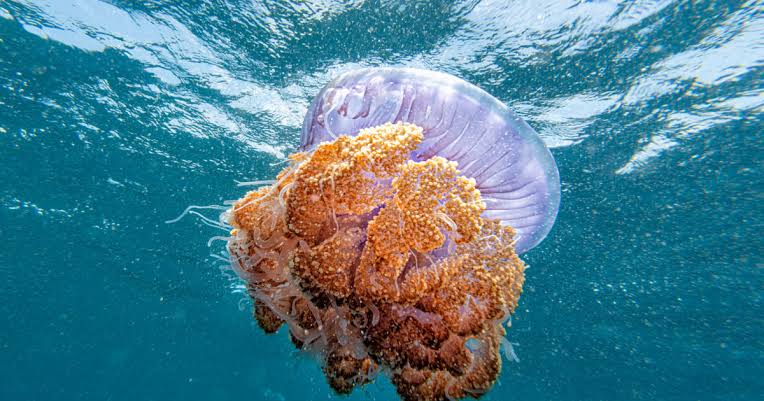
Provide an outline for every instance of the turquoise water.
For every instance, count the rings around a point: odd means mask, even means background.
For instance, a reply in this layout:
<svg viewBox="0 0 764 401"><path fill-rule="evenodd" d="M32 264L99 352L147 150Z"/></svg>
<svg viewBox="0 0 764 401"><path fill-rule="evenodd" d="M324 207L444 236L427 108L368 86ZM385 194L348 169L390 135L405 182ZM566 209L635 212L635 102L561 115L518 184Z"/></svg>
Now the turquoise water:
<svg viewBox="0 0 764 401"><path fill-rule="evenodd" d="M360 66L392 65L421 67L452 73L482 87L512 107L541 134L558 162L564 199L555 228L541 245L523 256L529 265L525 290L509 335L521 362L506 365L488 400L752 400L764 398L764 325L762 305L764 290L764 136L764 18L762 1L431 1L427 6L389 1L60 1L0 1L0 353L0 400L334 400L317 364L294 350L285 332L265 337L251 318L249 302L213 256L223 245L206 243L217 231L192 218L165 225L191 204L219 204L242 194L235 182L271 178L282 166L277 164L298 145L301 121L311 97L335 74ZM384 377L347 398L393 400L393 386Z"/></svg>

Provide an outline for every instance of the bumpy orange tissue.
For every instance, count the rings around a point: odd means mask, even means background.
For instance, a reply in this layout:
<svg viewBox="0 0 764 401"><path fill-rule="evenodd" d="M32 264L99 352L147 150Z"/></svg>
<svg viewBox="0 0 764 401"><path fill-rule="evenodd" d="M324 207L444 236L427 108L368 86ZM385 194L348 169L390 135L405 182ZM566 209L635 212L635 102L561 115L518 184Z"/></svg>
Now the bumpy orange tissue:
<svg viewBox="0 0 764 401"><path fill-rule="evenodd" d="M232 206L229 223L234 227L228 247L236 272L245 280L255 308L254 315L265 333L274 333L285 323L295 346L318 356L330 385L339 393L349 393L354 387L369 382L379 370L389 373L399 393L404 400L440 400L478 397L491 388L501 369L500 347L507 345L502 324L517 305L524 279L524 265L513 250L513 229L481 216L486 207L473 179L460 175L457 163L440 157L415 162L409 157L423 138L421 127L399 123L364 129L355 137L342 136L309 152L291 155L291 165L278 175L276 183L249 193Z"/></svg>

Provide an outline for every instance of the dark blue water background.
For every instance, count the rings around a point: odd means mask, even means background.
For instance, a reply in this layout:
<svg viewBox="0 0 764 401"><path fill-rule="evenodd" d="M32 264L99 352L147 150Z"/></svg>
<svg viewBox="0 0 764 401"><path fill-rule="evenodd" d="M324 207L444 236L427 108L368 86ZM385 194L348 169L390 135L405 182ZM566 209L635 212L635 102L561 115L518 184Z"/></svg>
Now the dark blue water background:
<svg viewBox="0 0 764 401"><path fill-rule="evenodd" d="M205 245L217 231L192 218L165 225L190 204L219 204L242 194L234 180L270 179L283 166L275 165L298 145L300 124L309 100L331 76L355 67L382 65L415 66L449 72L473 82L507 103L536 128L551 148L561 172L563 199L557 224L544 244L523 256L531 267L509 339L516 342L520 363L507 363L488 400L747 400L764 399L764 250L764 123L764 18L762 1L557 0L400 2L396 1L162 1L0 1L0 381L0 400L334 400L317 364L294 350L284 332L265 337L250 317L250 303L212 257L223 245ZM384 378L347 398L393 400L395 390Z"/></svg>

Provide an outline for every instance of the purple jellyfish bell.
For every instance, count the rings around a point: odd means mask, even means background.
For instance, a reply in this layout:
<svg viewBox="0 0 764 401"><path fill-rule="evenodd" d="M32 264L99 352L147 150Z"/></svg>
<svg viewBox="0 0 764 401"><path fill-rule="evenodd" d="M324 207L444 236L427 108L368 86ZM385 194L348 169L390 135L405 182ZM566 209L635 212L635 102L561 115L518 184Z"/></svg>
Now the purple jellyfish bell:
<svg viewBox="0 0 764 401"><path fill-rule="evenodd" d="M380 125L389 122L407 122L423 127L424 139L411 157L420 162L436 155L458 162L458 167L465 176L474 178L487 206L484 217L498 219L517 231L515 248L518 253L524 253L539 244L546 236L554 224L560 201L560 187L558 170L553 157L536 132L504 104L483 90L461 79L445 73L409 68L366 68L344 73L325 86L313 100L304 121L301 139L301 150L311 150L320 142L333 140L341 135L355 135L361 129Z"/></svg>

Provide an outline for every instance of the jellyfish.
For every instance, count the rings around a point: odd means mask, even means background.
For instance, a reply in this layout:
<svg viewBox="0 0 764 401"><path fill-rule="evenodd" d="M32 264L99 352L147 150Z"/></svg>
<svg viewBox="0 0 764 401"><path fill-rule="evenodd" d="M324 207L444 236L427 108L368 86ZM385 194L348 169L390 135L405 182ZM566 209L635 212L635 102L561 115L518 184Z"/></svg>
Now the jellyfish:
<svg viewBox="0 0 764 401"><path fill-rule="evenodd" d="M232 228L227 244L231 264L245 284L254 305L254 317L265 333L276 333L284 325L294 346L317 357L330 386L342 395L373 380L380 373L388 374L402 400L453 400L480 396L491 389L502 368L501 350L514 357L506 337L506 322L516 307L523 288L525 264L518 256L539 244L552 228L560 201L559 175L551 154L533 129L490 94L452 75L425 70L402 68L367 68L344 73L326 85L312 101L304 121L299 152L289 155L289 164L271 182L245 194L225 214Z"/></svg>

